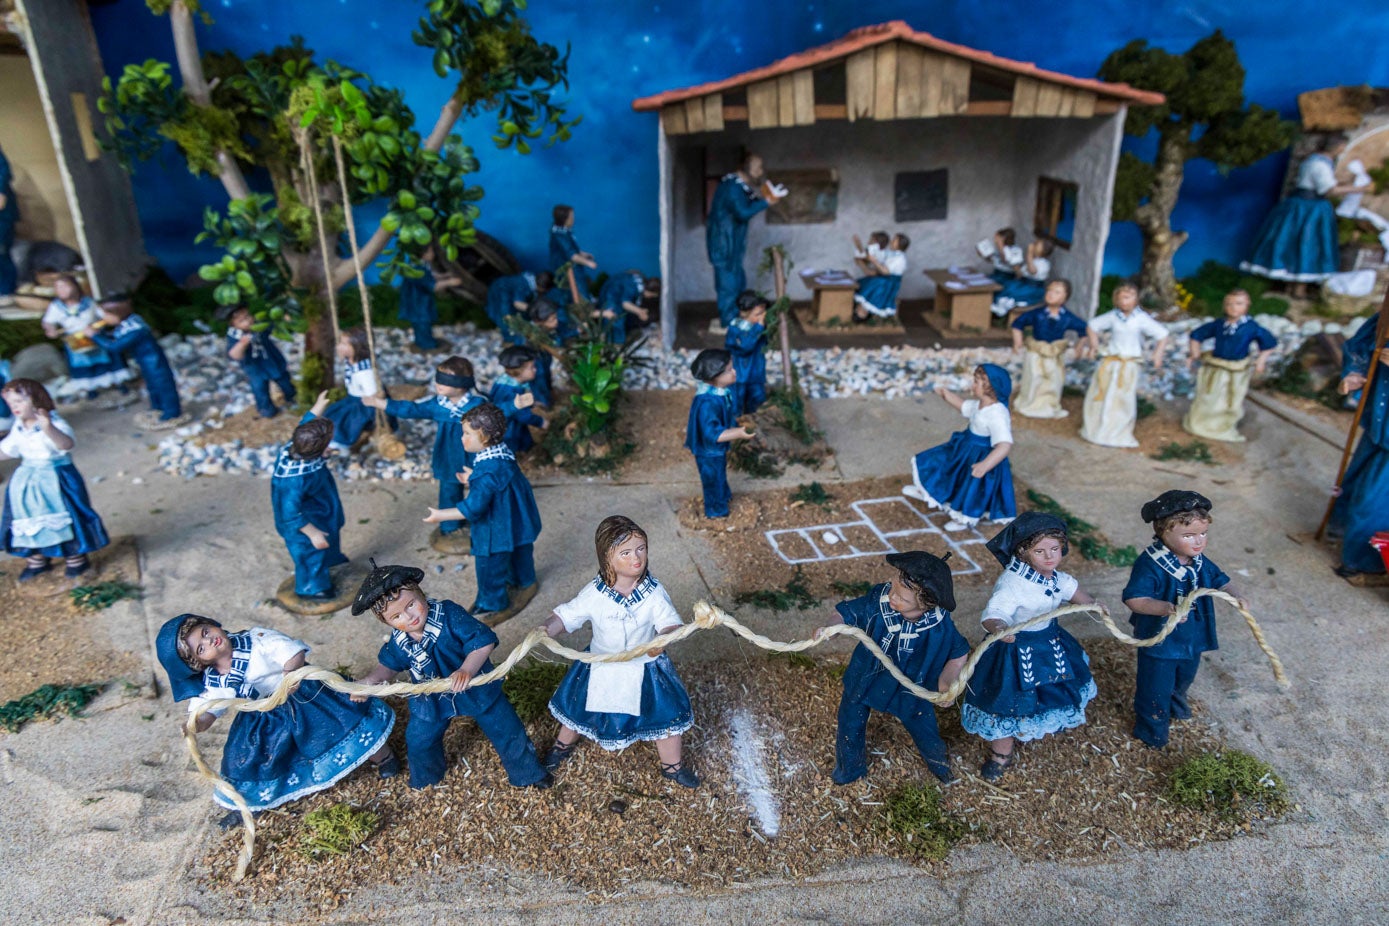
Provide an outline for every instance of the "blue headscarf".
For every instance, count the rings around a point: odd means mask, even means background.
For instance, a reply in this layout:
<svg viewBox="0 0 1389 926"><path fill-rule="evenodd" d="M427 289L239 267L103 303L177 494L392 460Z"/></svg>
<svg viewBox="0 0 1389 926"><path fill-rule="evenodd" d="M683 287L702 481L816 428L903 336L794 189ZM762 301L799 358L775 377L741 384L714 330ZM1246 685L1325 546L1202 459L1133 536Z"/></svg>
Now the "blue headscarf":
<svg viewBox="0 0 1389 926"><path fill-rule="evenodd" d="M209 618L185 612L165 622L158 633L156 645L158 658L169 678L171 693L176 702L193 698L204 691L203 670L194 670L178 655L177 648L179 627L188 619L196 619L220 628L221 624Z"/></svg>
<svg viewBox="0 0 1389 926"><path fill-rule="evenodd" d="M979 365L986 375L997 400L1006 407L1008 407L1012 389L1011 379L1007 371L1002 367L995 364L986 363Z"/></svg>

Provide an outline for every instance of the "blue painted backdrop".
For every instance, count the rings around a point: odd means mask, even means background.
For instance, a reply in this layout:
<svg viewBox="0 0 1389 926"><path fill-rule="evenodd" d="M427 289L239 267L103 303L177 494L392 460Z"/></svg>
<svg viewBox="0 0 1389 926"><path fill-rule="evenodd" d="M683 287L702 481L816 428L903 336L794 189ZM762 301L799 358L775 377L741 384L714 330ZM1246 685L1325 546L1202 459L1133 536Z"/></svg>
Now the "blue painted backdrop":
<svg viewBox="0 0 1389 926"><path fill-rule="evenodd" d="M1136 37L1177 53L1218 27L1235 41L1247 70L1246 98L1295 118L1298 92L1339 84L1389 85L1389 4L1379 0L1345 0L1332 15L1313 11L1308 0L1190 0L1167 5L1116 0L1055 0L1041 13L1033 2L885 0L869 5L844 0L660 0L531 0L528 14L538 36L560 46L572 43L570 106L585 116L572 141L525 157L493 148L491 119L461 124L459 131L475 148L483 165L477 179L487 190L480 227L502 239L531 268L543 266L551 204L564 201L576 207L578 239L608 270L631 266L654 271L658 260L656 115L632 112L631 99L731 75L835 38L858 26L899 18L944 39L1067 73L1092 77L1107 53ZM370 72L379 82L402 88L426 132L452 86L434 75L426 54L409 40L424 3L413 0L202 0L216 23L199 29L202 49L251 53L301 34L318 53ZM1207 258L1238 262L1278 191L1287 161L1283 153L1224 177L1208 162L1191 162L1173 225L1193 235L1177 256L1178 273L1190 272ZM213 254L193 244L203 205L226 205L216 180L191 177L171 148L160 161L140 165L134 181L148 250L179 279ZM123 0L91 9L105 68L115 76L125 64L153 57L174 61L168 22L149 13L143 0ZM1106 256L1106 272L1129 273L1137 267L1140 238L1132 223L1115 224Z"/></svg>

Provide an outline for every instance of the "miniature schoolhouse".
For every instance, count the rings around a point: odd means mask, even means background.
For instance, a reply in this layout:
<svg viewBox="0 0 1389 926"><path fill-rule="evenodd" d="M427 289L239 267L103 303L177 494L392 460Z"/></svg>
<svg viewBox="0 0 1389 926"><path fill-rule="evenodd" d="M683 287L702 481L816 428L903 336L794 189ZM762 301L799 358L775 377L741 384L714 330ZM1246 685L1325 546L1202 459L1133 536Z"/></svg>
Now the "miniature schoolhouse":
<svg viewBox="0 0 1389 926"><path fill-rule="evenodd" d="M768 177L788 187L791 195L750 224L746 264L751 275L766 245L783 243L799 268L849 268L850 235L871 227L903 232L911 239L913 263L902 281L901 299L932 298L935 288L922 269L977 263L973 243L1008 225L1055 242L1051 272L1074 282L1073 308L1088 318L1097 304L1104 246L1109 232L1113 187L1127 107L1163 103L1163 95L1118 84L1074 77L948 42L895 21L856 29L838 40L722 80L636 99L634 110L659 113L660 276L671 283L662 292L661 319L664 342L673 345L679 304L714 300L714 280L705 251L704 221L712 191L748 150L762 155ZM792 298L809 297L795 285Z"/></svg>

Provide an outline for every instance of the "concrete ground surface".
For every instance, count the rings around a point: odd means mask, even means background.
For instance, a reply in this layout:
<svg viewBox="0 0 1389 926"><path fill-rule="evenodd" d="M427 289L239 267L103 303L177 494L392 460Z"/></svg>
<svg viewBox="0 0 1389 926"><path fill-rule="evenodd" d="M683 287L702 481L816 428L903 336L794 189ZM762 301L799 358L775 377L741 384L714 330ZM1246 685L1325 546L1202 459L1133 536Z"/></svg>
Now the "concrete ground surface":
<svg viewBox="0 0 1389 926"><path fill-rule="evenodd" d="M942 878L895 860L867 859L798 883L770 881L708 894L660 889L597 905L561 882L508 872L503 858L486 871L435 871L416 884L361 891L324 922L657 923L1382 923L1389 922L1389 712L1382 671L1389 657L1389 592L1351 587L1332 574L1333 552L1311 540L1336 471L1337 453L1324 442L1258 406L1250 406L1244 469L1157 462L1145 456L1021 430L1012 458L1016 475L1099 528L1116 545L1146 543L1139 505L1168 487L1194 487L1215 502L1210 554L1246 591L1293 684L1283 691L1234 611L1220 609L1222 650L1208 656L1194 690L1226 741L1268 760L1287 780L1301 809L1256 835L1182 851L1128 851L1091 864L1022 863L996 846L958 850ZM291 567L270 520L268 480L229 476L185 481L155 470L154 435L134 429L130 414L77 406L68 416L78 431L76 458L110 531L139 539L145 597L94 616L115 646L149 655L141 697L112 684L79 721L40 722L0 739L0 921L19 923L261 923L298 921L283 911L247 911L201 889L188 871L214 834L211 793L192 773L176 729L185 712L170 701L152 660L152 638L162 620L185 611L209 614L236 628L266 623L311 643L316 665L370 667L384 629L366 617L300 618L263 604ZM651 565L684 611L702 596L731 601L708 549L717 536L682 530L674 504L699 490L693 464L656 472L628 472L619 485L574 477L535 486L546 528L536 548L542 589L531 607L499 629L503 654L593 575L592 530L610 513L631 514L651 533ZM837 454L837 470L814 475L824 483L906 473L909 455L942 439L961 422L939 399L818 401L814 409ZM421 517L435 496L433 483L340 483L348 518L343 547L355 561L414 562L426 567L425 591L470 603L474 590L471 559L463 571L428 548ZM825 610L776 615L742 608L739 619L776 639L801 638L827 619ZM675 660L728 659L742 646L724 634L700 634L673 650ZM963 592L956 613L959 627L976 642L987 585ZM1116 609L1127 569L1104 570L1090 585ZM202 739L214 758L223 723ZM734 491L770 487L733 475ZM793 486L807 477L793 472L780 483Z"/></svg>

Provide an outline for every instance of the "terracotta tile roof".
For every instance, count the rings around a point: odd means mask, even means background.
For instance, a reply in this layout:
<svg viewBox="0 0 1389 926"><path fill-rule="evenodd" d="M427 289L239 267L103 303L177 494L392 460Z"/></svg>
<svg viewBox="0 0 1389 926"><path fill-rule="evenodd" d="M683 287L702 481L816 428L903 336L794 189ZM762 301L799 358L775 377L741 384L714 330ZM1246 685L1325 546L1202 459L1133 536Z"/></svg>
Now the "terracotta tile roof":
<svg viewBox="0 0 1389 926"><path fill-rule="evenodd" d="M1094 79L1081 78L1042 69L1031 63L1016 61L939 39L927 33L914 30L903 20L861 27L832 42L781 59L769 65L718 81L635 99L632 105L637 112L657 110L667 104L733 89L838 59L873 46L899 40L958 57L1000 70L1139 104L1160 105L1166 98L1160 93L1140 90L1123 83L1108 83Z"/></svg>

